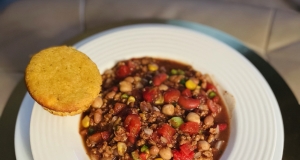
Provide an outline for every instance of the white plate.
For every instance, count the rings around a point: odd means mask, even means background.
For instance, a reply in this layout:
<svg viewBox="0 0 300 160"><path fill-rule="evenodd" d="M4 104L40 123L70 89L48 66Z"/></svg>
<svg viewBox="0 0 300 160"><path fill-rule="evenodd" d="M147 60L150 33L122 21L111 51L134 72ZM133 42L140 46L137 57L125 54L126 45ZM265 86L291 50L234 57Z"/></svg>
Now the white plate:
<svg viewBox="0 0 300 160"><path fill-rule="evenodd" d="M15 127L14 143L15 149L16 159L19 160L32 160L33 158L31 150L29 135L30 121L30 119L34 103L35 102L27 92L21 104L18 114Z"/></svg>
<svg viewBox="0 0 300 160"><path fill-rule="evenodd" d="M75 47L89 56L97 65L101 71L112 67L116 61L133 57L151 56L156 57L169 58L190 64L196 69L213 75L221 86L233 94L236 100L236 106L232 113L231 126L231 132L228 145L221 159L230 159L234 160L239 159L281 159L283 151L283 126L278 104L272 91L264 78L253 65L236 51L223 43L217 40L198 32L174 26L157 24L135 25L117 28L100 33L90 37L76 44ZM80 116L66 117L55 116L50 114L35 103L31 117L30 132L30 139L31 147L34 159L52 160L55 159L69 160L80 159L88 159L84 149L78 129Z"/></svg>

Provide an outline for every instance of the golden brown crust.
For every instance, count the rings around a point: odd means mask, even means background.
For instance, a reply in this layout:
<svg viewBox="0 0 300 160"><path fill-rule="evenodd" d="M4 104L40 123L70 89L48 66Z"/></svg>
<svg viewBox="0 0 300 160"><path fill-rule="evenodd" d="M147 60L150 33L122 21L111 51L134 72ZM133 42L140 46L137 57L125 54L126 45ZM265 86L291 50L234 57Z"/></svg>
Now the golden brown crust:
<svg viewBox="0 0 300 160"><path fill-rule="evenodd" d="M34 100L44 107L48 111L56 115L73 115L78 114L88 109L92 102L98 95L100 93L102 81L100 73L95 63L87 56L83 53L71 47L65 46L58 46L45 49L34 55L31 59L25 71L25 80L28 91Z"/></svg>

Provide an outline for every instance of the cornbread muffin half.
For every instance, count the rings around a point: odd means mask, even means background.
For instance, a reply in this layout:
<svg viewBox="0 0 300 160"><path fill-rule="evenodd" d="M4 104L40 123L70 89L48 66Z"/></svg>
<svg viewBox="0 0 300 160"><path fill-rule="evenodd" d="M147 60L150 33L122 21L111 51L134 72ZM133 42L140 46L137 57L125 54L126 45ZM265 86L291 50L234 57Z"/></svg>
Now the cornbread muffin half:
<svg viewBox="0 0 300 160"><path fill-rule="evenodd" d="M101 86L102 82L101 75L95 63L85 54L71 47L65 46L58 46L45 49L34 55L31 59L25 71L25 80L28 92L36 102L40 104L46 110L53 114L62 116L79 114L88 109L94 100L99 94L101 90Z"/></svg>

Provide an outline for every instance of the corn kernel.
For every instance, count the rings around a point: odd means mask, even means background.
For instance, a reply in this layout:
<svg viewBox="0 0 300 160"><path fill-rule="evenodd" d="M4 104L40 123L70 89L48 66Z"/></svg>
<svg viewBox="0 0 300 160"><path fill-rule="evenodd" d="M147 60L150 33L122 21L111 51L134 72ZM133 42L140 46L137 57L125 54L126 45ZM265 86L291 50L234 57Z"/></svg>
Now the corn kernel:
<svg viewBox="0 0 300 160"><path fill-rule="evenodd" d="M148 63L148 67L149 71L154 71L158 70L158 65L154 63L150 63L149 65Z"/></svg>
<svg viewBox="0 0 300 160"><path fill-rule="evenodd" d="M143 113L141 113L139 114L143 121L147 120L146 115Z"/></svg>
<svg viewBox="0 0 300 160"><path fill-rule="evenodd" d="M155 101L154 100L154 104L159 105L163 104L164 102L164 98L160 93L159 95Z"/></svg>
<svg viewBox="0 0 300 160"><path fill-rule="evenodd" d="M155 158L155 160L164 160L161 158Z"/></svg>
<svg viewBox="0 0 300 160"><path fill-rule="evenodd" d="M200 91L201 87L199 86L197 86L193 92L193 96L196 96L200 94Z"/></svg>
<svg viewBox="0 0 300 160"><path fill-rule="evenodd" d="M198 84L196 84L191 80L189 78L189 80L185 82L185 84L186 88L187 88L191 90L192 90L196 89L197 85Z"/></svg>
<svg viewBox="0 0 300 160"><path fill-rule="evenodd" d="M135 98L133 96L129 96L129 97L127 101L127 104L128 106L131 102L135 102Z"/></svg>
<svg viewBox="0 0 300 160"><path fill-rule="evenodd" d="M127 148L126 144L123 142L118 142L117 145L117 149L118 153L120 156L124 156L125 152L126 152Z"/></svg>
<svg viewBox="0 0 300 160"><path fill-rule="evenodd" d="M90 119L89 116L86 115L82 120L81 123L84 128L88 128L90 123Z"/></svg>
<svg viewBox="0 0 300 160"><path fill-rule="evenodd" d="M119 124L120 124L121 120L121 117L118 117L116 121L114 123L115 126Z"/></svg>

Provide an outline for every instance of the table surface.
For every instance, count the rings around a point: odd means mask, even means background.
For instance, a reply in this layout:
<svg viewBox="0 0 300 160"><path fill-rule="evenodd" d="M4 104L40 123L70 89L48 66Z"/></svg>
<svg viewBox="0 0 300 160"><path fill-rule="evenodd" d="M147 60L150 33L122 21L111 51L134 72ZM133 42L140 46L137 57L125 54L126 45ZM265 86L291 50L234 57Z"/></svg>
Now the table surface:
<svg viewBox="0 0 300 160"><path fill-rule="evenodd" d="M249 60L262 74L269 84L274 93L279 105L283 119L284 131L284 143L283 160L293 160L300 159L300 119L299 112L300 114L300 107L295 97L290 89L281 76L264 60L253 51L246 47L234 38L222 32L203 25L181 21L171 20L167 21L153 20L147 20L143 21L136 21L124 22L117 24L111 24L104 27L93 30L89 30L66 42L63 44L71 45L85 38L98 32L119 26L141 23L165 23L189 28L207 34L220 40L234 48ZM3 111L0 121L0 126L1 130L0 135L0 142L1 157L7 160L16 159L14 148L14 134L16 120L18 112L26 91L26 86L22 80L16 87L10 97Z"/></svg>

